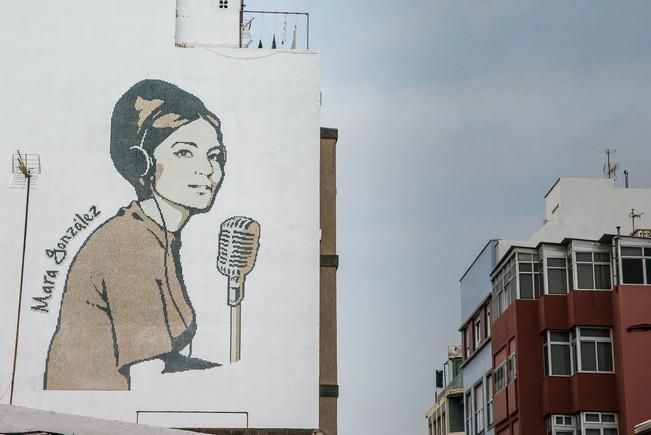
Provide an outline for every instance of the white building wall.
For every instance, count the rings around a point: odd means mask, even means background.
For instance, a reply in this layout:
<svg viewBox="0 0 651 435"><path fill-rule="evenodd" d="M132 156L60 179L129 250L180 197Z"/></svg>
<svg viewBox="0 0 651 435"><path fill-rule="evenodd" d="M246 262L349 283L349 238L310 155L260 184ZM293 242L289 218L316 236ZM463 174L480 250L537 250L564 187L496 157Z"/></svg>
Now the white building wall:
<svg viewBox="0 0 651 435"><path fill-rule="evenodd" d="M588 239L593 240L598 239L605 234L616 234L616 227L620 225L622 234L630 234L632 230L632 224L629 214L635 208L636 213L641 212L651 213L651 189L645 188L630 188L616 187L614 181L609 179L560 178L545 198L546 220L545 224L530 238L529 242L559 242L566 238ZM651 222L646 222L650 217L643 216L642 220L637 220L636 227L641 228L651 227Z"/></svg>
<svg viewBox="0 0 651 435"><path fill-rule="evenodd" d="M0 403L9 403L18 297L25 191L8 189L10 156L18 149L40 154L44 165L38 189L32 190L20 338L13 404L66 413L135 422L143 412L195 411L236 414L251 427L317 428L319 424L319 110L319 55L315 52L225 49L175 48L175 0L115 0L108 2L66 0L55 2L7 2L0 16L0 62L2 66L0 113L0 161L4 161L6 185L0 188L1 218L6 230L1 234L3 274L0 293ZM198 328L193 343L193 356L224 364L217 368L162 374L163 362L154 359L131 366L131 391L43 390L43 379L48 345L55 330L67 271L73 258L91 232L135 198L133 187L118 174L109 155L111 115L117 99L133 84L144 79L158 79L173 83L200 98L221 120L227 159L224 181L211 211L194 216L184 229L181 256L186 284L196 312ZM232 365L229 360L229 311L226 302L227 281L216 269L219 224L231 216L253 216L262 225L260 247L255 267L247 279L247 291L242 310L242 359ZM72 226L76 213L84 213L94 205L102 214L67 244L68 258L58 266L46 254ZM32 310L33 297L43 296L43 274L56 266L59 271L47 312ZM70 352L86 352L87 343ZM192 427L191 421L178 426Z"/></svg>

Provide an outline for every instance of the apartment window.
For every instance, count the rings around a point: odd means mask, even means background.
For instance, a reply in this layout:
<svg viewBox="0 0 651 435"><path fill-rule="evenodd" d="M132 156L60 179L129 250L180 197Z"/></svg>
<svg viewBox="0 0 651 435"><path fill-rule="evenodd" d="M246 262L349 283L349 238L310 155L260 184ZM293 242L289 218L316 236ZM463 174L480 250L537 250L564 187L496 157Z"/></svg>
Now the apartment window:
<svg viewBox="0 0 651 435"><path fill-rule="evenodd" d="M471 345L472 341L471 337L472 333L470 327L471 326L466 326L465 330L464 331L465 351L465 357L466 359L470 356L471 352Z"/></svg>
<svg viewBox="0 0 651 435"><path fill-rule="evenodd" d="M479 347L482 341L481 317L480 316L475 319L474 326L475 345L475 349Z"/></svg>
<svg viewBox="0 0 651 435"><path fill-rule="evenodd" d="M490 372L486 377L486 396L487 400L486 409L487 423L488 427L493 426L493 382L492 375Z"/></svg>
<svg viewBox="0 0 651 435"><path fill-rule="evenodd" d="M585 372L614 372L612 338L610 329L606 328L600 328L578 327L572 334L572 340L573 352L577 361L578 371Z"/></svg>
<svg viewBox="0 0 651 435"><path fill-rule="evenodd" d="M617 415L614 413L588 412L581 412L578 417L580 422L579 435L619 435L618 429Z"/></svg>
<svg viewBox="0 0 651 435"><path fill-rule="evenodd" d="M513 353L508 357L507 362L507 369L508 375L507 373L508 380L509 382L513 381L517 379L516 357L516 355L517 354Z"/></svg>
<svg viewBox="0 0 651 435"><path fill-rule="evenodd" d="M472 429L472 410L471 393L470 391L466 393L465 400L466 425L466 435L471 435L473 434Z"/></svg>
<svg viewBox="0 0 651 435"><path fill-rule="evenodd" d="M576 264L576 269L578 289L612 289L611 281L610 254L603 252L575 252Z"/></svg>
<svg viewBox="0 0 651 435"><path fill-rule="evenodd" d="M565 257L560 258L550 257L546 259L547 268L546 272L547 280L547 294L568 294L567 269L567 262Z"/></svg>
<svg viewBox="0 0 651 435"><path fill-rule="evenodd" d="M621 247L622 282L625 284L647 284L651 283L651 248L633 247Z"/></svg>
<svg viewBox="0 0 651 435"><path fill-rule="evenodd" d="M486 305L486 337L490 337L491 335L491 303L490 303Z"/></svg>
<svg viewBox="0 0 651 435"><path fill-rule="evenodd" d="M573 372L572 350L569 332L561 331L547 331L544 336L544 360L545 374L553 376L571 376Z"/></svg>
<svg viewBox="0 0 651 435"><path fill-rule="evenodd" d="M517 288L515 280L515 261L512 257L501 269L498 275L493 280L493 291L495 308L494 313L496 319L501 315L517 296Z"/></svg>
<svg viewBox="0 0 651 435"><path fill-rule="evenodd" d="M501 389L505 388L508 383L508 378L506 361L497 367L494 371L495 393L499 392Z"/></svg>
<svg viewBox="0 0 651 435"><path fill-rule="evenodd" d="M576 435L576 428L575 417L572 415L561 415L557 414L555 415L551 415L547 417L547 435Z"/></svg>
<svg viewBox="0 0 651 435"><path fill-rule="evenodd" d="M542 282L540 272L540 265L538 255L529 253L517 253L518 265L518 274L520 298L525 299L530 299L539 298L541 291L541 286Z"/></svg>
<svg viewBox="0 0 651 435"><path fill-rule="evenodd" d="M483 389L483 385L484 384L480 383L475 386L474 397L475 423L475 429L477 434L483 432L484 428L483 408L484 400Z"/></svg>

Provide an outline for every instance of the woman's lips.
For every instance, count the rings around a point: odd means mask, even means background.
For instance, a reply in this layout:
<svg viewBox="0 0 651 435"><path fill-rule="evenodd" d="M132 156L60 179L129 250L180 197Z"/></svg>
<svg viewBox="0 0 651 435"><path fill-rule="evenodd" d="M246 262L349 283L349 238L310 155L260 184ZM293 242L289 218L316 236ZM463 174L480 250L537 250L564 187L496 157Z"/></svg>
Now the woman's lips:
<svg viewBox="0 0 651 435"><path fill-rule="evenodd" d="M213 188L211 185L195 184L188 184L188 187L200 191L210 192L214 189Z"/></svg>

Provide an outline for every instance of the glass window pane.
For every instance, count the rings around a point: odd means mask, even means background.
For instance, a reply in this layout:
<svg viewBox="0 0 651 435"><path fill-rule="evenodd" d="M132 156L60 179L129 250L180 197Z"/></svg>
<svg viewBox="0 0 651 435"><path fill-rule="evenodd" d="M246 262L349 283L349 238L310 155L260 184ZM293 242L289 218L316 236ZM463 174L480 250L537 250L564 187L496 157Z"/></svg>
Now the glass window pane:
<svg viewBox="0 0 651 435"><path fill-rule="evenodd" d="M593 328L581 327L580 329L580 333L582 337L598 337L609 338L610 336L610 331L609 329L599 328Z"/></svg>
<svg viewBox="0 0 651 435"><path fill-rule="evenodd" d="M555 424L558 425L562 425L563 423L563 416L555 416Z"/></svg>
<svg viewBox="0 0 651 435"><path fill-rule="evenodd" d="M581 370L586 371L597 371L596 356L596 347L594 342L581 342ZM586 420L588 415L591 414L586 414Z"/></svg>
<svg viewBox="0 0 651 435"><path fill-rule="evenodd" d="M531 272L533 267L532 264L533 263L519 263L519 271L522 272Z"/></svg>
<svg viewBox="0 0 651 435"><path fill-rule="evenodd" d="M517 295L516 291L517 291L516 287L515 282L516 281L512 280L507 284L509 299L509 305L514 301L517 299Z"/></svg>
<svg viewBox="0 0 651 435"><path fill-rule="evenodd" d="M559 345L554 344L550 345L550 349L551 347L552 373L554 375L571 375L570 349L570 345Z"/></svg>
<svg viewBox="0 0 651 435"><path fill-rule="evenodd" d="M651 259L645 259L646 265L646 275L647 275L646 279L646 283L651 283Z"/></svg>
<svg viewBox="0 0 651 435"><path fill-rule="evenodd" d="M554 341L559 342L557 341L569 343L569 332L550 331L550 337L551 341Z"/></svg>
<svg viewBox="0 0 651 435"><path fill-rule="evenodd" d="M520 297L523 299L531 299L534 297L533 278L532 274L520 274Z"/></svg>
<svg viewBox="0 0 651 435"><path fill-rule="evenodd" d="M600 429L586 429L585 432L586 435L601 435L601 433Z"/></svg>
<svg viewBox="0 0 651 435"><path fill-rule="evenodd" d="M565 258L549 258L548 257L547 262L548 267L558 267L565 268L566 266L566 262Z"/></svg>
<svg viewBox="0 0 651 435"><path fill-rule="evenodd" d="M601 417L601 421L603 422L614 423L615 421L615 415L613 414L609 414L603 413Z"/></svg>
<svg viewBox="0 0 651 435"><path fill-rule="evenodd" d="M577 252L576 255L576 261L579 262L592 262L592 253L583 253Z"/></svg>
<svg viewBox="0 0 651 435"><path fill-rule="evenodd" d="M595 289L610 289L612 288L610 276L611 276L610 269L610 265L595 265Z"/></svg>
<svg viewBox="0 0 651 435"><path fill-rule="evenodd" d="M642 259L622 258L622 279L625 284L644 284L643 275L643 268Z"/></svg>
<svg viewBox="0 0 651 435"><path fill-rule="evenodd" d="M577 271L578 289L591 289L595 288L594 286L593 273L593 268L592 264L577 264Z"/></svg>
<svg viewBox="0 0 651 435"><path fill-rule="evenodd" d="M540 273L534 273L534 298L539 298L541 293L542 293L542 277Z"/></svg>
<svg viewBox="0 0 651 435"><path fill-rule="evenodd" d="M610 262L610 254L608 253L596 253L594 254L595 260L595 262Z"/></svg>
<svg viewBox="0 0 651 435"><path fill-rule="evenodd" d="M612 347L611 343L607 342L597 342L598 371L613 371L612 354Z"/></svg>
<svg viewBox="0 0 651 435"><path fill-rule="evenodd" d="M605 434L603 435L618 435L618 430L615 428L605 428L603 433Z"/></svg>
<svg viewBox="0 0 651 435"><path fill-rule="evenodd" d="M600 414L594 413L586 413L585 416L585 421L588 422L600 422Z"/></svg>
<svg viewBox="0 0 651 435"><path fill-rule="evenodd" d="M651 248L644 248L644 255L648 257L651 256Z"/></svg>
<svg viewBox="0 0 651 435"><path fill-rule="evenodd" d="M621 252L622 256L642 256L642 248L640 247L621 247Z"/></svg>
<svg viewBox="0 0 651 435"><path fill-rule="evenodd" d="M566 269L548 269L548 290L549 294L566 294L567 292Z"/></svg>
<svg viewBox="0 0 651 435"><path fill-rule="evenodd" d="M530 260L532 259L532 255L530 254L522 253L518 253L518 260Z"/></svg>
<svg viewBox="0 0 651 435"><path fill-rule="evenodd" d="M544 365L545 375L549 375L550 374L549 367L549 363L548 346L544 346Z"/></svg>

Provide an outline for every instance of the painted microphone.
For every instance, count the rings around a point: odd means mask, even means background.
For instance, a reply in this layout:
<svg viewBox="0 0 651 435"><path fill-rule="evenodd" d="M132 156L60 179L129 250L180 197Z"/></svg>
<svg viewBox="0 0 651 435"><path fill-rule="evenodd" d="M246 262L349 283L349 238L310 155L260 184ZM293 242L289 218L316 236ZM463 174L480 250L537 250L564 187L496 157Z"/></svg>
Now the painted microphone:
<svg viewBox="0 0 651 435"><path fill-rule="evenodd" d="M231 363L239 361L241 356L241 305L244 295L246 275L251 272L255 264L259 246L260 224L249 217L236 216L226 220L221 224L219 236L219 244L217 264L217 270L228 278L228 296L227 301L230 308L230 359Z"/></svg>

